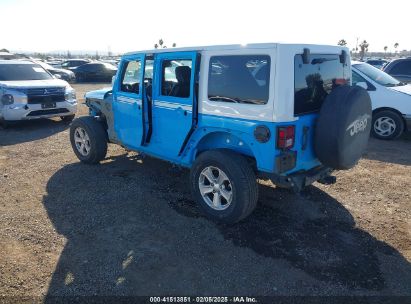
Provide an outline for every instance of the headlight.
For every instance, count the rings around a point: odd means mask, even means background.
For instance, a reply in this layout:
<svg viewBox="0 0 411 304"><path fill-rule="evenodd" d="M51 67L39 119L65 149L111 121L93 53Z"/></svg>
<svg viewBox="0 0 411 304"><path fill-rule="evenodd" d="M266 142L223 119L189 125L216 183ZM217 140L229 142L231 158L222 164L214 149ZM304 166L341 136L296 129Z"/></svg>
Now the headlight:
<svg viewBox="0 0 411 304"><path fill-rule="evenodd" d="M9 94L6 94L2 96L1 101L3 105L9 105L14 103L14 100L13 95Z"/></svg>
<svg viewBox="0 0 411 304"><path fill-rule="evenodd" d="M72 102L77 99L76 98L75 90L71 89L72 90L67 90L66 88L65 95L65 100L71 102Z"/></svg>

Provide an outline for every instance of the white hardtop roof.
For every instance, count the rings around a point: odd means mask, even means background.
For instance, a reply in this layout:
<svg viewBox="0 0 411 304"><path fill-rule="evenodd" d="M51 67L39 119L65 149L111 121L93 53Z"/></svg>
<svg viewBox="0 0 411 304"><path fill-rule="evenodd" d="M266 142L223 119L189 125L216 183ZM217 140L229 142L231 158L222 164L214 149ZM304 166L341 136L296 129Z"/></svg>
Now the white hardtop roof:
<svg viewBox="0 0 411 304"><path fill-rule="evenodd" d="M305 44L299 44L277 43L257 43L253 44L242 44L224 45L202 46L193 47L173 48L162 48L147 50L137 51L125 53L124 55L129 55L145 53L150 53L148 54L157 53L173 52L190 51L204 51L227 50L254 49L259 49L276 48L282 46L293 48L306 48L313 49L324 48L328 48L338 50L346 49L345 47L329 45Z"/></svg>

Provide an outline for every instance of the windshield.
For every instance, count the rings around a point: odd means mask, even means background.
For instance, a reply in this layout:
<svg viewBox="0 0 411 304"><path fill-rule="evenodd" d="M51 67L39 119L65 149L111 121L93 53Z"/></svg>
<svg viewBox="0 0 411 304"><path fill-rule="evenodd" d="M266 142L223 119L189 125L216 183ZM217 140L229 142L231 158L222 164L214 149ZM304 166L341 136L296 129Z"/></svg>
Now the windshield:
<svg viewBox="0 0 411 304"><path fill-rule="evenodd" d="M354 64L356 65L352 65L361 72L363 73L374 81L381 85L389 87L396 86L400 86L404 84L394 78L388 74L368 64Z"/></svg>
<svg viewBox="0 0 411 304"><path fill-rule="evenodd" d="M38 61L38 62L35 63L41 65L44 69L49 70L55 69L50 65L48 64L47 63Z"/></svg>
<svg viewBox="0 0 411 304"><path fill-rule="evenodd" d="M0 81L11 81L38 80L42 80L53 79L53 77L44 70L40 65L36 64L0 64Z"/></svg>
<svg viewBox="0 0 411 304"><path fill-rule="evenodd" d="M103 65L108 69L113 70L117 70L117 67L109 63L102 62Z"/></svg>

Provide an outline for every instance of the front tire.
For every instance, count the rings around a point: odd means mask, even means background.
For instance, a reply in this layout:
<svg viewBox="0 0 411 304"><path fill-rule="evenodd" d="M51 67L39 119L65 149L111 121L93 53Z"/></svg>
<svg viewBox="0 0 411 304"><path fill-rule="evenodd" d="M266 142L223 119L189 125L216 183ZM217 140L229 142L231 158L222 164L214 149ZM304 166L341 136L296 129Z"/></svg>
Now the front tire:
<svg viewBox="0 0 411 304"><path fill-rule="evenodd" d="M201 211L209 218L215 221L229 224L233 224L247 217L256 208L258 197L258 187L255 174L249 163L243 156L228 150L218 149L220 150L211 150L200 154L194 163L190 175L190 180L191 190L196 201Z"/></svg>
<svg viewBox="0 0 411 304"><path fill-rule="evenodd" d="M107 151L107 134L102 124L92 117L80 117L73 121L70 128L70 141L74 152L81 162L91 164L96 164L105 158Z"/></svg>
<svg viewBox="0 0 411 304"><path fill-rule="evenodd" d="M404 124L403 120L401 116L395 112L390 110L385 110L377 112L373 115L372 124L372 128L371 132L374 137L380 139L391 140L399 137L402 133L404 129Z"/></svg>

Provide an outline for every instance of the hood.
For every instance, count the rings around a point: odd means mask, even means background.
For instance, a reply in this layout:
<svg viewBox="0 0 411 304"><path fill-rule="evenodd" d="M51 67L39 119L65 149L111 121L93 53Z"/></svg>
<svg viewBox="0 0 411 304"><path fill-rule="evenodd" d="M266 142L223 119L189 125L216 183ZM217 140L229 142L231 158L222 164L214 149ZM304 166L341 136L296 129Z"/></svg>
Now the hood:
<svg viewBox="0 0 411 304"><path fill-rule="evenodd" d="M63 80L57 79L48 79L46 80L38 80L16 81L0 81L0 86L7 88L23 89L24 88L37 88L58 87L64 87L69 86L67 82Z"/></svg>
<svg viewBox="0 0 411 304"><path fill-rule="evenodd" d="M406 85L394 87L388 87L389 89L399 92L404 93L408 95L411 95L411 84L406 84Z"/></svg>
<svg viewBox="0 0 411 304"><path fill-rule="evenodd" d="M112 87L106 87L101 89L88 92L85 95L86 98L95 99L103 100L106 93L110 91L112 91Z"/></svg>

